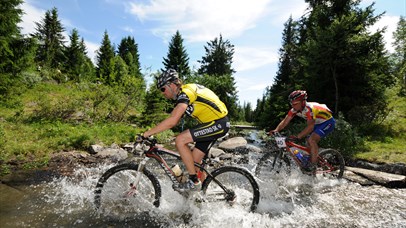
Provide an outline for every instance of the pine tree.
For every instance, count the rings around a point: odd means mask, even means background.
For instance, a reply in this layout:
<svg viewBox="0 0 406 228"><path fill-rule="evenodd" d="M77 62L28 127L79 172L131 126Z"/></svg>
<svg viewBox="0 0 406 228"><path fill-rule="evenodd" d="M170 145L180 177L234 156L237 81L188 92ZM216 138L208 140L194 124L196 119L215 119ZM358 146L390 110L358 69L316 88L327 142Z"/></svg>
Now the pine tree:
<svg viewBox="0 0 406 228"><path fill-rule="evenodd" d="M133 37L128 36L128 37L122 39L119 45L118 46L118 54L124 61L127 65L128 66L129 74L133 77L140 79L144 79L143 78L141 71L139 58L138 47Z"/></svg>
<svg viewBox="0 0 406 228"><path fill-rule="evenodd" d="M10 0L8 1L1 1L0 6L1 10L0 19L0 60L1 58L0 65L0 73L10 72L13 64L13 54L11 44L16 38L20 37L20 32L17 24L21 21L21 17L23 13L21 9L18 6L24 1L20 0Z"/></svg>
<svg viewBox="0 0 406 228"><path fill-rule="evenodd" d="M8 98L10 93L14 93L21 88L21 72L33 67L36 48L34 40L30 38L26 38L21 36L18 24L21 20L23 12L19 6L24 1L16 0L10 0L6 1L1 1L0 4L1 11L0 18L0 89L0 99Z"/></svg>
<svg viewBox="0 0 406 228"><path fill-rule="evenodd" d="M115 80L114 69L114 59L115 55L114 52L114 48L112 45L107 32L105 30L101 46L97 52L96 58L97 60L97 66L96 71L98 80L99 80L104 83L110 85L114 85L116 78Z"/></svg>
<svg viewBox="0 0 406 228"><path fill-rule="evenodd" d="M394 41L393 44L395 48L395 52L392 54L392 58L394 62L394 67L393 71L401 85L401 89L400 93L402 96L406 96L406 21L404 17L402 16L398 22L396 31L393 33L394 37Z"/></svg>
<svg viewBox="0 0 406 228"><path fill-rule="evenodd" d="M175 34L172 38L170 43L169 44L169 49L166 58L162 58L164 59L163 63L165 67L166 68L161 70L163 71L170 68L174 69L178 72L180 79L184 81L190 76L189 59L188 55L183 45L183 39L180 34L177 30Z"/></svg>
<svg viewBox="0 0 406 228"><path fill-rule="evenodd" d="M371 34L367 28L379 20L382 15L373 16L373 4L363 9L358 7L360 1L346 0L339 1L325 0L318 0L310 2L311 10L306 23L306 33L307 39L302 48L301 58L304 69L304 76L306 80L302 87L309 92L309 99L327 104L335 113L342 112L350 123L358 125L366 125L385 116L387 111L386 107L387 103L384 93L386 88L393 84L393 78L389 70L389 64L383 40L383 29Z"/></svg>
<svg viewBox="0 0 406 228"><path fill-rule="evenodd" d="M234 46L227 40L224 41L220 33L220 37L213 40L207 43L207 46L203 47L205 48L206 56L202 56L202 60L198 61L201 65L198 71L199 74L218 75L231 75L236 72L232 67L232 61L234 53Z"/></svg>
<svg viewBox="0 0 406 228"><path fill-rule="evenodd" d="M279 69L274 82L267 93L267 95L263 101L263 112L259 114L258 120L257 125L264 127L274 126L275 127L285 115L289 107L287 100L287 97L291 91L293 91L297 84L298 80L297 72L299 71L298 57L295 53L297 52L299 39L297 25L290 17L285 24L285 28L282 35L282 47L279 51L280 55L279 64Z"/></svg>
<svg viewBox="0 0 406 228"><path fill-rule="evenodd" d="M63 63L65 58L63 54L64 46L64 37L63 35L64 29L61 23L58 18L58 12L56 8L52 8L54 9L46 11L45 16L41 23L36 22L36 31L32 36L39 40L39 45L37 53L37 61L41 63L41 65L55 69L59 69Z"/></svg>
<svg viewBox="0 0 406 228"><path fill-rule="evenodd" d="M146 93L145 98L145 109L142 115L143 120L141 122L145 125L155 125L161 121L168 117L169 113L173 107L173 103L165 98L157 87L156 84L156 80L155 80ZM157 77L160 73L161 72L156 72L154 78L158 78Z"/></svg>
<svg viewBox="0 0 406 228"><path fill-rule="evenodd" d="M201 63L201 66L197 72L202 75L198 80L199 83L209 88L218 95L221 100L226 104L231 118L238 118L239 116L237 108L238 99L236 85L234 78L232 75L236 71L231 67L234 51L234 46L227 40L224 41L221 35L213 40L207 43L208 46L205 46L206 55L202 57Z"/></svg>
<svg viewBox="0 0 406 228"><path fill-rule="evenodd" d="M84 71L84 68L86 64L86 49L84 45L83 40L83 38L81 42L77 29L73 29L69 38L70 38L70 44L66 49L65 53L66 59L65 66L65 70L68 74L70 79L78 82L81 81L81 77L80 77Z"/></svg>

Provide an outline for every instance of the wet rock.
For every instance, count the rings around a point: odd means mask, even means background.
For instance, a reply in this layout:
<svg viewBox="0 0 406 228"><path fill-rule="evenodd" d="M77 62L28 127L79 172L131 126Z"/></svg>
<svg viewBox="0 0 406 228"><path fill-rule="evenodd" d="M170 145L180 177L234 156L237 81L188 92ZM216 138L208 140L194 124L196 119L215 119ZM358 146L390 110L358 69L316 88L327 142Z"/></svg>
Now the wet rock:
<svg viewBox="0 0 406 228"><path fill-rule="evenodd" d="M103 146L99 145L91 145L89 149L89 153L92 154L96 154L101 151L103 150Z"/></svg>
<svg viewBox="0 0 406 228"><path fill-rule="evenodd" d="M242 137L236 137L228 139L225 141L220 143L218 147L219 148L227 151L231 151L235 150L238 147L246 147L247 143L247 140Z"/></svg>
<svg viewBox="0 0 406 228"><path fill-rule="evenodd" d="M222 150L217 148L215 148L214 147L210 149L209 153L209 157L214 158L218 157L226 153Z"/></svg>
<svg viewBox="0 0 406 228"><path fill-rule="evenodd" d="M378 171L402 175L406 176L406 164L402 163L395 163L391 164L385 163L372 163L362 160L349 160L346 162L348 166L362 168Z"/></svg>
<svg viewBox="0 0 406 228"><path fill-rule="evenodd" d="M345 170L343 175L345 179L350 180L350 181L358 183L363 186L370 186L376 184L372 181L371 181L368 179L358 175L353 172L346 170Z"/></svg>
<svg viewBox="0 0 406 228"><path fill-rule="evenodd" d="M378 184L386 187L397 188L405 188L406 186L406 176L402 175L393 174L384 172L366 169L360 168L350 167L346 167L346 170L350 171L376 184Z"/></svg>
<svg viewBox="0 0 406 228"><path fill-rule="evenodd" d="M114 161L118 161L125 160L128 156L128 155L127 151L121 148L106 148L99 152L98 152L96 156L102 158L108 158L113 160Z"/></svg>

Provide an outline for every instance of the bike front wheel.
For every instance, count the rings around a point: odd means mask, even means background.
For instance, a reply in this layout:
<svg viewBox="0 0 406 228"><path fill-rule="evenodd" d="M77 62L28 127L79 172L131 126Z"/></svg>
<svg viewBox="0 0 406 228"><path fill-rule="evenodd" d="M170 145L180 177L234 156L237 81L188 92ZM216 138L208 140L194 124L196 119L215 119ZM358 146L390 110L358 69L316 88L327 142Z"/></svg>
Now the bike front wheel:
<svg viewBox="0 0 406 228"><path fill-rule="evenodd" d="M156 177L148 170L145 167L142 172L138 172L138 164L127 163L129 164L122 164L111 168L104 173L97 182L96 189L94 193L94 202L96 209L97 209L104 214L122 216L145 212L159 206L161 194L161 187ZM136 184L137 177L140 179Z"/></svg>
<svg viewBox="0 0 406 228"><path fill-rule="evenodd" d="M221 167L213 171L206 179L203 183L202 188L204 195L205 200L209 202L226 202L231 205L235 206L236 205L240 206L250 211L255 211L259 202L260 196L259 188L257 183L255 179L251 173L245 169L237 167L225 166L226 167Z"/></svg>
<svg viewBox="0 0 406 228"><path fill-rule="evenodd" d="M258 162L258 163L255 169L255 175L261 180L267 180L269 179L276 174L288 175L291 171L291 167L290 160L285 154L278 150L274 150L266 152L265 152Z"/></svg>
<svg viewBox="0 0 406 228"><path fill-rule="evenodd" d="M342 178L344 172L345 166L345 162L343 157L337 150L331 149L325 149L319 152L319 157L317 167L317 173L321 173L324 176L331 179L338 179Z"/></svg>

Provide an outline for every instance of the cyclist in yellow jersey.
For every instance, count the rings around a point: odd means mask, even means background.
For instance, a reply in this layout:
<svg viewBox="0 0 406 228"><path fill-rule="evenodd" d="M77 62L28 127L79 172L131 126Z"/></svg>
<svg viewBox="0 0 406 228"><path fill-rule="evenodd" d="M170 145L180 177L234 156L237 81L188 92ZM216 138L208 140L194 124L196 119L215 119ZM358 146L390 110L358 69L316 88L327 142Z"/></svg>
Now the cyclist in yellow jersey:
<svg viewBox="0 0 406 228"><path fill-rule="evenodd" d="M186 114L198 120L200 124L190 129L185 130L178 135L175 140L176 147L179 152L189 174L189 180L174 188L181 192L199 190L201 185L200 181L197 177L194 162L200 163L207 152L208 148L213 141L225 135L229 131L230 124L227 116L228 112L224 103L220 100L216 94L209 89L199 84L187 84L183 85L176 71L172 69L168 69L159 76L157 80L157 86L167 99L171 99L176 101L175 106L169 117L151 129L143 133L143 137L148 137L157 133L170 129L178 124L183 115ZM192 142L196 142L193 151L191 151L188 144Z"/></svg>
<svg viewBox="0 0 406 228"><path fill-rule="evenodd" d="M307 127L300 132L297 136L289 136L292 138L296 138L300 139L310 134L310 135L307 139L307 143L311 150L311 164L307 167L307 171L314 172L316 166L318 150L318 142L328 134L334 130L335 126L335 120L332 115L332 111L324 104L320 104L315 102L307 102L307 92L302 90L297 90L292 92L289 96L289 101L292 106L285 118L281 121L275 129L270 131L270 133L276 132L280 131L286 127L295 115L304 118L307 122Z"/></svg>

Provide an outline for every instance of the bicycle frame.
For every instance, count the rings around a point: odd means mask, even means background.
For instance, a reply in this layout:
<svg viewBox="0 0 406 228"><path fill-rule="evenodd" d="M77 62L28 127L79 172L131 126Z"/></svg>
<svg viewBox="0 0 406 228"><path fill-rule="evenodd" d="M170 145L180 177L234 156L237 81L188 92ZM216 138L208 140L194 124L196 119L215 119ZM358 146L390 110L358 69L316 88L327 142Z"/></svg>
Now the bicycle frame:
<svg viewBox="0 0 406 228"><path fill-rule="evenodd" d="M180 183L173 171L169 166L165 159L160 155L168 155L177 159L177 160L181 160L181 157L179 153L162 147L158 147L155 141L143 140L142 144L146 142L150 143L149 148L143 151L143 158L139 165L138 172L142 172L145 166L149 159L153 159L157 161L160 166L173 183ZM199 172L201 172L198 176L204 172L206 175L211 177L215 183L219 185L224 191L228 192L228 189L211 174L206 168L208 158L207 153L202 160L202 164L194 162L195 167L199 168ZM139 177L135 181L134 185L137 186L139 181ZM210 149L214 142L209 146L208 150ZM141 175L136 176L140 177ZM134 148L133 154L135 150Z"/></svg>
<svg viewBox="0 0 406 228"><path fill-rule="evenodd" d="M295 161L296 165L300 167L300 168L304 168L304 166L303 162L298 159L295 155L293 151L294 149L292 148L298 148L304 151L309 154L310 157L311 155L311 151L309 147L298 144L292 141L287 140L287 138L279 133L275 136L276 144L280 152L289 154L291 158ZM318 163L319 163L332 169L332 165L328 163L325 159L321 157L317 153L317 159ZM282 154L278 155L281 159ZM276 161L275 159L273 166L274 166Z"/></svg>
<svg viewBox="0 0 406 228"><path fill-rule="evenodd" d="M143 139L138 142L143 148L140 160L138 159L114 166L105 171L99 179L96 185L94 200L95 205L98 210L103 206L107 210L122 206L126 207L128 202L134 200L135 210L138 211L139 202L149 204L159 208L162 192L158 177L146 166L150 159L156 160L169 178L174 184L172 186L173 190L178 192L185 197L191 196L188 191L178 191L176 184L184 181L177 176L179 174L170 168L172 161L180 160L181 156L178 153L156 145L156 141L152 139ZM206 156L202 159L202 164L194 163L198 170L205 173L204 180L201 186L200 193L196 195L197 200L212 202L223 201L231 205L238 204L252 211L256 209L260 199L260 194L258 184L252 174L245 168L233 166L224 166L216 167L216 163L212 163L210 158ZM213 170L209 171L204 167L208 165L213 166ZM136 145L130 152L135 153L137 146ZM123 205L115 203L122 200ZM171 162L168 162L170 158Z"/></svg>

